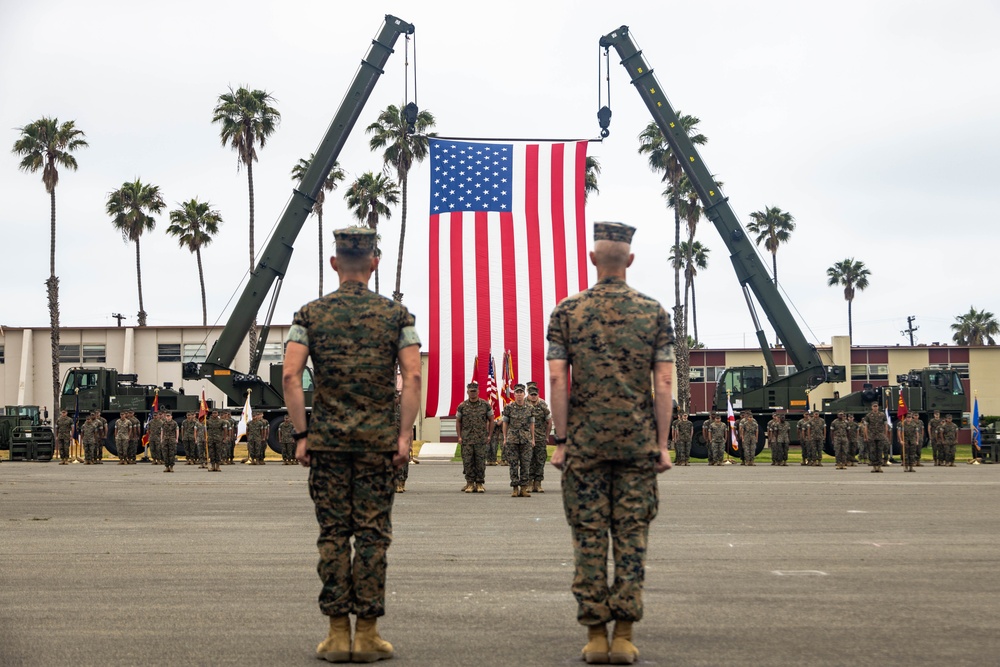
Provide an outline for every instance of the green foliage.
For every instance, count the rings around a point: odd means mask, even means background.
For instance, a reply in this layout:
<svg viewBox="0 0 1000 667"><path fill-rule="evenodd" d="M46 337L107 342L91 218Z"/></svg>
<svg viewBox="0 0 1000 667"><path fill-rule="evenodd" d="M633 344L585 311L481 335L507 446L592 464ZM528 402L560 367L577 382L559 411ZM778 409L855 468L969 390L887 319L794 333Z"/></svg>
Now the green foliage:
<svg viewBox="0 0 1000 667"><path fill-rule="evenodd" d="M243 87L233 90L231 86L228 92L220 95L213 111L212 122L220 124L220 138L223 146L229 145L237 152L239 164L248 166L257 160L256 147L258 143L262 149L269 138L277 128L281 115L273 105L274 97L264 90L253 90Z"/></svg>
<svg viewBox="0 0 1000 667"><path fill-rule="evenodd" d="M996 336L1000 335L1000 327L993 313L984 310L978 311L971 305L969 312L956 317L956 321L950 327L954 331L953 340L960 345L980 346L987 345L996 345Z"/></svg>

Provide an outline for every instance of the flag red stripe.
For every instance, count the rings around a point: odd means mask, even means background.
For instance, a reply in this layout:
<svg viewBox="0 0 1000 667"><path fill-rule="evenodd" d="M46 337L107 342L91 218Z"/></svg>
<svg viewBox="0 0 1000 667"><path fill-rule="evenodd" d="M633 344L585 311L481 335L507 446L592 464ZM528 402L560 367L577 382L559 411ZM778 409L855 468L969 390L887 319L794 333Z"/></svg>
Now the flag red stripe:
<svg viewBox="0 0 1000 667"><path fill-rule="evenodd" d="M428 361L440 359L441 350L440 333L440 252L439 238L440 232L440 215L430 215L429 247L429 320ZM426 416L436 416L438 407L440 374L440 367L438 363L428 363L428 370Z"/></svg>
<svg viewBox="0 0 1000 667"><path fill-rule="evenodd" d="M588 288L588 261L586 245L585 204L586 172L586 153L588 146L587 142L581 141L576 144L576 154L575 158L576 178L575 205L576 213L576 236L578 260L579 286L579 292Z"/></svg>
<svg viewBox="0 0 1000 667"><path fill-rule="evenodd" d="M463 394L464 385L463 370L466 366L464 343L465 339L464 324L465 320L464 303L462 237L463 230L461 213L452 213L450 225L451 273L451 311L452 323L451 352L453 363L451 400L446 411L448 415L453 414L458 401Z"/></svg>
<svg viewBox="0 0 1000 667"><path fill-rule="evenodd" d="M555 293L555 300L557 304L568 295L568 286L566 247L564 196L564 170L565 144L552 144L551 151L551 206Z"/></svg>
<svg viewBox="0 0 1000 667"><path fill-rule="evenodd" d="M488 212L475 212L475 261L477 306L477 343L476 348L478 357L484 360L489 360L491 348L491 310L489 249Z"/></svg>
<svg viewBox="0 0 1000 667"><path fill-rule="evenodd" d="M533 343L544 341L543 308L543 293L541 247L539 223L538 195L539 181L539 145L530 145L526 147L525 170L525 202L526 234L528 257L528 280L531 288L529 292L529 340L533 342L530 362L531 378L544 378L543 356L541 347Z"/></svg>
<svg viewBox="0 0 1000 667"><path fill-rule="evenodd" d="M504 321L503 342L505 350L517 350L518 338L517 326L518 310L516 287L517 281L513 226L513 212L500 213L500 229L501 253L503 268L503 301Z"/></svg>

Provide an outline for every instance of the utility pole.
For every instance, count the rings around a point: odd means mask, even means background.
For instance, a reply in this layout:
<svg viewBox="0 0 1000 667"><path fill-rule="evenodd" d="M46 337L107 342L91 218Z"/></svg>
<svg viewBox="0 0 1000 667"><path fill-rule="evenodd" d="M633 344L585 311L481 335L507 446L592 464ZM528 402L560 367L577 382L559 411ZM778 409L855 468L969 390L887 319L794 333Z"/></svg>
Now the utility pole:
<svg viewBox="0 0 1000 667"><path fill-rule="evenodd" d="M110 315L114 318L117 319L117 326L120 328L122 325L122 320L127 318L124 315L115 313L115 314Z"/></svg>
<svg viewBox="0 0 1000 667"><path fill-rule="evenodd" d="M907 318L908 328L900 332L904 336L909 336L910 343L911 347L915 345L913 333L919 329L919 327L914 327L912 323L916 320L915 316L908 316Z"/></svg>

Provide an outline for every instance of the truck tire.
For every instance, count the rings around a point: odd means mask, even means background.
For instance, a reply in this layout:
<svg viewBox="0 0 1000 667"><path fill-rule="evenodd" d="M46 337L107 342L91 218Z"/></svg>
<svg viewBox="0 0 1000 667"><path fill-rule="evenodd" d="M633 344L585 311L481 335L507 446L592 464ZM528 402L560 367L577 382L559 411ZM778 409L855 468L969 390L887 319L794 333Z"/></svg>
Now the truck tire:
<svg viewBox="0 0 1000 667"><path fill-rule="evenodd" d="M690 458L707 459L708 455L707 444L704 439L702 430L705 420L694 421Z"/></svg>

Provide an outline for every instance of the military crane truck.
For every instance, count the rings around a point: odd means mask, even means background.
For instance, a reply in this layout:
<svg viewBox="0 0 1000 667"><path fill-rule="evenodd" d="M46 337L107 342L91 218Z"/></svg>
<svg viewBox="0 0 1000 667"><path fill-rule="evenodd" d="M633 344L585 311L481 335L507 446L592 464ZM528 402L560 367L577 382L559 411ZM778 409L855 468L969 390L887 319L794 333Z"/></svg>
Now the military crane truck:
<svg viewBox="0 0 1000 667"><path fill-rule="evenodd" d="M414 26L391 15L386 15L384 23L363 60L307 171L296 188L221 334L202 363L188 362L183 365L183 379L188 380L206 380L223 390L229 406L243 407L248 397L255 414L262 413L271 425L270 447L278 452L277 426L287 412L282 389L282 364L271 364L265 377L258 372L279 292L292 254L294 241L312 210L323 184L361 113L400 35L414 34ZM270 303L247 373L234 370L232 364L246 334L270 292ZM404 115L413 133L418 111L416 104L411 102L404 107ZM308 368L303 381L307 406L311 406L313 393L311 372Z"/></svg>
<svg viewBox="0 0 1000 667"><path fill-rule="evenodd" d="M606 54L613 47L656 123L701 201L705 215L713 224L725 243L751 316L766 367L750 366L727 368L719 380L713 402L713 410L725 413L730 399L736 410L751 410L759 426L758 452L763 448L767 423L776 411L785 412L791 425L791 436L795 438L797 422L809 407L809 393L820 384L844 382L847 378L844 366L824 364L814 346L809 343L774 284L768 271L732 208L686 132L662 88L625 25L601 37L599 42ZM964 391L957 373L934 368L910 372L898 387L869 387L836 400L824 401L823 416L828 424L840 409L862 417L875 401L895 412L899 392L903 391L909 410L939 410L960 417L965 405ZM775 331L795 369L788 376L779 376L770 346L760 324L751 293ZM692 445L692 456L704 458L708 455L701 428L707 415L693 415L695 439ZM598 113L603 136L607 136L611 112L606 106ZM938 390L938 382L948 383L949 390ZM825 450L833 454L829 442Z"/></svg>
<svg viewBox="0 0 1000 667"><path fill-rule="evenodd" d="M10 460L23 460L50 461L53 457L55 439L47 409L41 409L37 406L5 406L3 413L0 413L0 450L8 450Z"/></svg>

